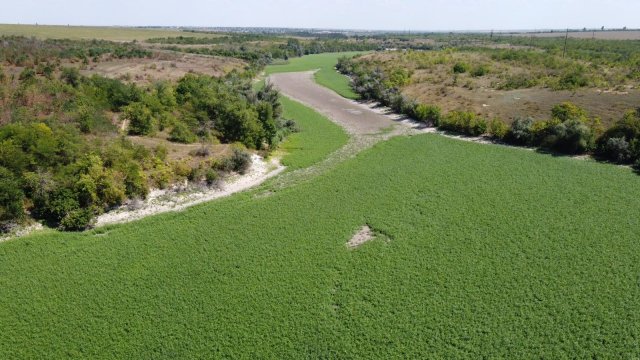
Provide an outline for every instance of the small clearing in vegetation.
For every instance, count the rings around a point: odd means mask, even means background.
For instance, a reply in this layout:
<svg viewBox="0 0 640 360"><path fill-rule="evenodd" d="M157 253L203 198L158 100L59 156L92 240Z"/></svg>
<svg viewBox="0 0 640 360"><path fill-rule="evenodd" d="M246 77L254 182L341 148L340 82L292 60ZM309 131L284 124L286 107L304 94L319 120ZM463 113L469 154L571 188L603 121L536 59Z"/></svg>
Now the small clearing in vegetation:
<svg viewBox="0 0 640 360"><path fill-rule="evenodd" d="M347 242L347 248L354 249L371 240L375 239L375 235L371 228L367 225L365 225L351 238L349 242Z"/></svg>

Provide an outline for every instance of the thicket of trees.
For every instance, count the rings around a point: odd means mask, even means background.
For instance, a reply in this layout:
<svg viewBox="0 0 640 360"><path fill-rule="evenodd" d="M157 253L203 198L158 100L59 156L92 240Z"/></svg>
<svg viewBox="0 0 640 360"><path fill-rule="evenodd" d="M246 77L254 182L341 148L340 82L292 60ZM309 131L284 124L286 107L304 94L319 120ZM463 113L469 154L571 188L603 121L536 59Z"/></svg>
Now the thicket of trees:
<svg viewBox="0 0 640 360"><path fill-rule="evenodd" d="M568 101L554 106L549 119L536 121L527 117L517 119L509 126L499 119L487 120L472 112L456 111L443 114L440 108L434 105L421 104L401 94L400 87L410 79L410 73L400 74L396 73L388 74L380 68L370 70L347 58L341 58L337 66L338 70L350 76L353 80L353 88L365 99L378 101L384 105L390 107L395 111L444 130L474 136L487 135L497 140L516 145L536 147L566 154L578 154L593 153L598 159L624 164L633 164L640 171L640 108L629 112L611 128L604 131L600 119L589 116L585 110Z"/></svg>
<svg viewBox="0 0 640 360"><path fill-rule="evenodd" d="M0 230L7 230L31 216L65 230L79 230L90 226L95 216L132 198L144 198L152 187L163 188L180 181L215 183L221 172L245 172L250 164L250 158L243 148L271 150L290 132L295 130L295 124L281 119L281 109L277 91L268 85L259 91L252 91L251 80L235 72L221 78L189 74L176 83L162 82L144 87L98 76L84 77L75 69L55 67L48 75L40 74L33 67L25 68L18 77L9 77L0 69L0 204ZM170 160L164 146L152 148L135 145L126 135L152 136L160 132L167 132L169 140L184 143L202 142L204 151L193 154L192 160ZM228 159L214 159L208 156L205 145L218 142L238 144ZM129 123L122 134L118 128L118 118Z"/></svg>
<svg viewBox="0 0 640 360"><path fill-rule="evenodd" d="M115 58L139 58L150 57L153 53L133 43L117 43L100 40L71 40L51 39L43 40L18 36L0 36L0 63L6 63L17 66L36 66L53 62L59 64L59 59L72 59L84 61L91 59L96 60L102 56L108 54Z"/></svg>
<svg viewBox="0 0 640 360"><path fill-rule="evenodd" d="M168 46L163 48L168 50L207 55L222 56L238 58L250 62L255 65L262 66L269 64L275 59L287 59L291 57L298 57L313 54L349 51L367 51L380 49L380 45L373 42L348 40L331 38L325 39L302 40L294 38L289 38L252 34L245 34L241 35L231 35L215 38L200 38L180 37L151 39L152 42L170 45L183 45L208 44L217 45L213 47L188 47Z"/></svg>

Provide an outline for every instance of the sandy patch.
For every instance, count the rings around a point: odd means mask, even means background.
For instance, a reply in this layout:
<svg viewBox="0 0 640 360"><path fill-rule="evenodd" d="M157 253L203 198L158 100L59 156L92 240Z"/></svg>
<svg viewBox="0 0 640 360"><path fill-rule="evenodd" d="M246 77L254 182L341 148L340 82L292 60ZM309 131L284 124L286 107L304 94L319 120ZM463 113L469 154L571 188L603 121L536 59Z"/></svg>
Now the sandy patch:
<svg viewBox="0 0 640 360"><path fill-rule="evenodd" d="M20 228L16 231L12 233L6 234L0 236L0 243L9 240L20 237L25 236L30 234L44 229L43 225L39 223L34 223L34 224Z"/></svg>
<svg viewBox="0 0 640 360"><path fill-rule="evenodd" d="M369 226L365 224L346 244L348 248L352 249L356 248L369 241L375 239L375 235Z"/></svg>
<svg viewBox="0 0 640 360"><path fill-rule="evenodd" d="M96 222L96 227L112 224L129 222L153 215L173 211L180 211L192 206L236 193L256 186L268 179L282 172L286 168L279 163L278 159L272 159L267 162L261 157L254 154L252 158L252 164L248 173L244 175L237 175L227 178L218 186L213 188L205 187L194 187L185 189L179 186L166 190L155 190L150 193L147 199L133 206L129 204L124 205L119 208L99 216Z"/></svg>

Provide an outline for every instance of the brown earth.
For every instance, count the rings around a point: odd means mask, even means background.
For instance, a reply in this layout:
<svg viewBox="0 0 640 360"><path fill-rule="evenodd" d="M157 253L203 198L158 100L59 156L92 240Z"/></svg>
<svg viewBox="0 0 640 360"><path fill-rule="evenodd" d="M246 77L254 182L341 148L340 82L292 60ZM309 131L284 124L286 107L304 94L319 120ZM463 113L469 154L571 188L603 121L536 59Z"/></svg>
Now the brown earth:
<svg viewBox="0 0 640 360"><path fill-rule="evenodd" d="M465 88L442 85L433 85L425 83L418 83L406 87L402 92L422 102L439 105L444 111L459 110L473 111L489 119L498 117L509 123L517 117L524 117L529 116L539 120L549 119L553 106L564 101L570 101L585 109L592 116L601 117L604 126L609 126L622 117L624 113L640 106L640 91L636 89L628 89L622 92L593 89L583 89L575 91L555 91L548 89L535 88L504 91L485 88L481 88L470 90Z"/></svg>
<svg viewBox="0 0 640 360"><path fill-rule="evenodd" d="M371 135L383 132L396 124L391 118L358 103L344 98L332 91L317 84L314 79L314 72L296 72L294 73L283 73L271 75L268 80L285 95L306 105L325 115L333 121L344 127L349 133L359 135Z"/></svg>
<svg viewBox="0 0 640 360"><path fill-rule="evenodd" d="M81 74L86 75L98 74L106 77L132 81L138 84L148 84L158 80L176 81L189 73L195 73L219 77L236 69L240 70L246 66L245 62L239 59L191 54L182 54L170 52L157 54L154 58L134 59L113 59L90 64L81 68Z"/></svg>

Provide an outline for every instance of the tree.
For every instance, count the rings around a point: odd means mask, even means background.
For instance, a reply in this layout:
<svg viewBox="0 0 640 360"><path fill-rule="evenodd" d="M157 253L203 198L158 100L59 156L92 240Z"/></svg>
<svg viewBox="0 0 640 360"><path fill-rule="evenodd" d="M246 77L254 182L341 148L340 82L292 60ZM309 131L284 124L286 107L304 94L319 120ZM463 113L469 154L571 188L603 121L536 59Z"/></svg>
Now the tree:
<svg viewBox="0 0 640 360"><path fill-rule="evenodd" d="M0 226L10 222L18 222L23 220L25 215L23 202L25 197L20 185L19 181L14 174L4 167L0 167Z"/></svg>
<svg viewBox="0 0 640 360"><path fill-rule="evenodd" d="M74 87L78 87L80 83L81 76L78 69L76 68L65 67L64 69L63 67L60 77L60 79L69 85L73 86Z"/></svg>
<svg viewBox="0 0 640 360"><path fill-rule="evenodd" d="M123 113L124 117L130 121L129 126L129 134L134 135L148 135L152 133L154 129L154 119L151 112L144 104L136 102L129 105L125 108Z"/></svg>
<svg viewBox="0 0 640 360"><path fill-rule="evenodd" d="M512 123L511 128L506 138L510 142L519 145L529 145L532 143L533 139L532 127L535 121L530 117L524 118L519 117Z"/></svg>

